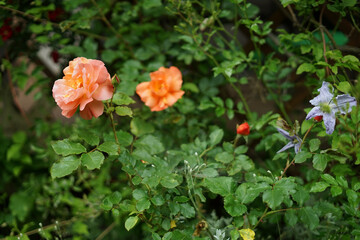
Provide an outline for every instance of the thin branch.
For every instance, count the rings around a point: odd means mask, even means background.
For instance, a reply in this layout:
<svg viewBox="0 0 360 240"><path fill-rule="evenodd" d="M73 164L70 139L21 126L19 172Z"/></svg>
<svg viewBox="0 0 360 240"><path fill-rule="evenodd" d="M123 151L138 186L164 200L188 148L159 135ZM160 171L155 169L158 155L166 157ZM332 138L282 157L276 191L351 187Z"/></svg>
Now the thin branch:
<svg viewBox="0 0 360 240"><path fill-rule="evenodd" d="M72 218L72 219L67 220L52 224L46 226L41 228L42 230L46 230L56 228L54 227L64 226L69 224L77 220L76 218ZM26 235L29 236L34 234L39 233L39 228L32 230L25 233L22 233L16 236L15 237L19 238L19 240L22 235ZM1 240L5 240L8 238L2 238Z"/></svg>
<svg viewBox="0 0 360 240"><path fill-rule="evenodd" d="M117 37L118 38L126 45L127 49L131 50L130 51L130 55L131 54L133 58L134 56L133 51L131 46L129 45L127 41L125 41L123 37L112 25L106 17L102 11L102 10L96 2L95 0L91 0L91 1L93 4L98 10L100 14L102 20L108 27Z"/></svg>
<svg viewBox="0 0 360 240"><path fill-rule="evenodd" d="M96 239L97 240L102 240L115 226L116 225L114 221L113 223L106 228Z"/></svg>

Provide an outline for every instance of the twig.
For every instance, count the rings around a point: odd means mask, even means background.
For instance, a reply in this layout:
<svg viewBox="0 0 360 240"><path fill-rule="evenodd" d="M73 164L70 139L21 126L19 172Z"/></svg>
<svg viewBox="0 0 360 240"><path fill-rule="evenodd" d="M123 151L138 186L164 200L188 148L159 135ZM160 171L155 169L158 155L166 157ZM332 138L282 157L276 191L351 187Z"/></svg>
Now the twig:
<svg viewBox="0 0 360 240"><path fill-rule="evenodd" d="M97 240L102 240L114 227L116 225L114 221L113 223L106 228L96 239Z"/></svg>
<svg viewBox="0 0 360 240"><path fill-rule="evenodd" d="M127 41L125 41L123 37L112 25L106 17L102 11L102 10L96 2L95 0L91 0L91 1L93 4L98 10L100 14L102 20L116 36L126 45L127 49L131 50L130 51L130 55L131 54L133 58L134 56L133 51L131 46L129 45Z"/></svg>
<svg viewBox="0 0 360 240"><path fill-rule="evenodd" d="M67 225L77 220L76 218L72 218L72 219L67 220L52 224L48 225L44 227L42 227L42 230L45 230L55 228L57 226L62 226ZM14 237L20 238L22 236L20 235L25 235L29 236L34 234L39 233L39 229L36 229L29 231L25 233L20 234ZM2 238L1 240L5 240L8 238Z"/></svg>
<svg viewBox="0 0 360 240"><path fill-rule="evenodd" d="M293 21L296 26L301 26L298 21L295 14L294 13L290 5L288 5L287 8L289 11Z"/></svg>

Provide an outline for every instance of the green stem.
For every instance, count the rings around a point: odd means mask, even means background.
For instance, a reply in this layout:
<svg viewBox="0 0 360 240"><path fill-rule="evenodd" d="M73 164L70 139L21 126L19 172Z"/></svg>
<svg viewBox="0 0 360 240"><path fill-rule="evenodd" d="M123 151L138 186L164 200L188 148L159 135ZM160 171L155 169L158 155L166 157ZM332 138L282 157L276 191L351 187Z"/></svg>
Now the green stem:
<svg viewBox="0 0 360 240"><path fill-rule="evenodd" d="M201 158L208 152L214 148L214 146L213 146L211 147L210 147L204 150L199 156L199 158Z"/></svg>
<svg viewBox="0 0 360 240"><path fill-rule="evenodd" d="M267 205L266 208L263 213L259 220L258 221L253 228L254 230L266 215L269 208Z"/></svg>

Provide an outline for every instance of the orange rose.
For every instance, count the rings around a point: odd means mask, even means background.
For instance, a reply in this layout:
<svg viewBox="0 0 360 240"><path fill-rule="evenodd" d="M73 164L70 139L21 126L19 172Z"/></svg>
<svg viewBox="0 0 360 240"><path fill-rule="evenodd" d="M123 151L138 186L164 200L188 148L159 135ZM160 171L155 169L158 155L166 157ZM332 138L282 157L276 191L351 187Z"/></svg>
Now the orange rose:
<svg viewBox="0 0 360 240"><path fill-rule="evenodd" d="M55 81L52 91L53 92L53 96L57 104L62 110L62 115L69 118L74 114L80 105L80 116L88 120L94 117L96 118L103 114L104 106L101 101L110 99L112 97L114 89L108 72L102 61L79 57L69 62L69 66L64 69L63 72L65 76L61 79Z"/></svg>
<svg viewBox="0 0 360 240"><path fill-rule="evenodd" d="M173 67L168 68L160 67L157 71L150 73L151 81L149 82L144 82L139 84L136 89L136 93L140 96L141 100L145 103L146 106L150 107L151 111L160 111L165 109L177 102L177 100L181 98L184 93L185 92L180 90L182 85L182 77L181 73L177 67Z"/></svg>

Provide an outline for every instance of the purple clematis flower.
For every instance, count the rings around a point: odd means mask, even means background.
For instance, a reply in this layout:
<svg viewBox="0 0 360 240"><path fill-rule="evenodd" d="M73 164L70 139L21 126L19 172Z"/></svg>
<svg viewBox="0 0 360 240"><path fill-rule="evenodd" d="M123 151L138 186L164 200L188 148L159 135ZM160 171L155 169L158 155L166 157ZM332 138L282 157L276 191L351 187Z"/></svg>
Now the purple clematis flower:
<svg viewBox="0 0 360 240"><path fill-rule="evenodd" d="M294 149L296 154L300 151L300 147L302 143L302 141L297 135L291 136L290 135L288 132L280 128L277 128L278 132L282 134L285 138L287 138L290 142L286 144L283 148L276 152L278 153L282 152L290 148L294 147Z"/></svg>
<svg viewBox="0 0 360 240"><path fill-rule="evenodd" d="M310 99L310 103L315 106L306 116L306 120L310 119L317 116L323 116L323 120L325 125L327 135L328 134L332 134L334 130L335 126L336 119L335 114L340 112L341 114L345 114L351 112L353 106L357 105L356 99L347 94L339 95L335 98L330 89L330 84L327 82L323 82L322 87L318 89L320 94L316 97L311 100Z"/></svg>

